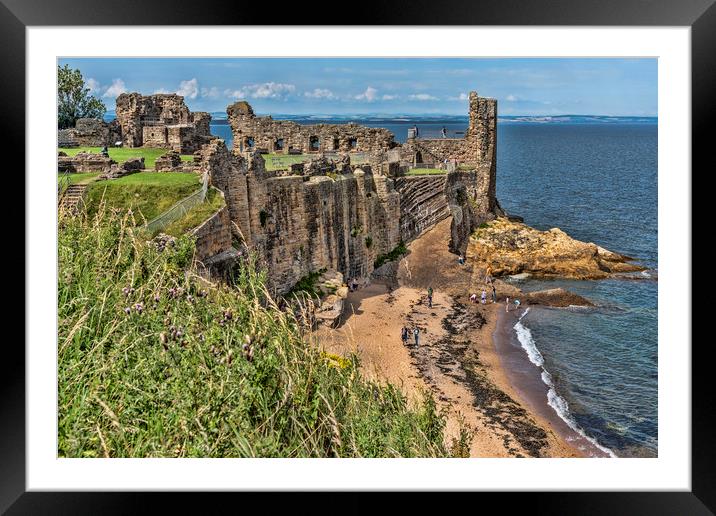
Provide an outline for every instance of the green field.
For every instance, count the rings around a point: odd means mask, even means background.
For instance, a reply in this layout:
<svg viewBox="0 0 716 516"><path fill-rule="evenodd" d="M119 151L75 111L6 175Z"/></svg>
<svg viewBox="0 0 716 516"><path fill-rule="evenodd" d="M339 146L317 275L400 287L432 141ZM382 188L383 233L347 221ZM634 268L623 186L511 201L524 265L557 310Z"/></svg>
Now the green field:
<svg viewBox="0 0 716 516"><path fill-rule="evenodd" d="M307 162L318 155L306 154L296 155L276 154L270 153L268 154L262 154L266 165L266 170L270 171L288 169L293 164ZM355 156L351 156L351 164L357 165L368 161L364 159L360 160Z"/></svg>
<svg viewBox="0 0 716 516"><path fill-rule="evenodd" d="M298 155L274 154L261 154L265 162L266 170L270 171L277 170L288 169L290 165L309 161L312 156L304 154Z"/></svg>
<svg viewBox="0 0 716 516"><path fill-rule="evenodd" d="M87 208L90 215L94 215L100 207L103 200L107 207L118 209L125 212L131 208L138 225L154 218L168 209L177 202L198 190L200 186L200 177L192 173L170 173L140 172L117 179L96 182L89 185L86 200Z"/></svg>
<svg viewBox="0 0 716 516"><path fill-rule="evenodd" d="M195 250L190 238L180 237L174 245L159 249L130 228L137 225L131 214L104 210L93 216L67 217L61 221L58 238L58 434L58 457L379 457L464 456L469 449L470 435L461 427L458 440L444 441L445 413L440 411L428 390L422 399L410 404L397 386L365 380L356 357L342 357L324 353L306 337L292 310L280 310L265 288L265 274L256 269L253 258L240 263L230 284L215 288L186 273Z"/></svg>
<svg viewBox="0 0 716 516"><path fill-rule="evenodd" d="M194 228L200 225L225 205L224 199L217 189L212 187L208 190L205 202L199 204L191 208L185 215L162 230L165 233L177 237Z"/></svg>
<svg viewBox="0 0 716 516"><path fill-rule="evenodd" d="M155 162L156 158L168 152L168 149L139 147L135 148L127 148L123 147L117 148L112 147L108 149L110 158L120 163L124 162L131 158L141 157L145 157L145 169L154 169ZM77 148L58 148L58 152L63 152L69 156L74 156L80 152L90 152L97 153L101 152L101 147L79 147ZM182 161L193 161L193 155L181 155Z"/></svg>
<svg viewBox="0 0 716 516"><path fill-rule="evenodd" d="M415 168L410 170L405 174L410 176L419 175L440 175L448 173L445 169L427 168Z"/></svg>

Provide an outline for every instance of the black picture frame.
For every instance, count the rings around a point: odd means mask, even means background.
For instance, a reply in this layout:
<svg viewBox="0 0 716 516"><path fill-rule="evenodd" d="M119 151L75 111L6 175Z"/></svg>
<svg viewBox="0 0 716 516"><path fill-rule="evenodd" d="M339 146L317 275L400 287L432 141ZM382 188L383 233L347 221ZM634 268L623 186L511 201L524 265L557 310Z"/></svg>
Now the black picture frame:
<svg viewBox="0 0 716 516"><path fill-rule="evenodd" d="M341 25L345 19L356 25L412 25L691 26L692 132L692 172L682 179L691 183L694 169L705 168L712 155L707 136L716 101L716 0L532 0L528 1L498 0L477 3L466 0L415 0L409 4L358 4L349 15L330 2L312 1L310 12L298 3L271 10L270 24ZM266 19L258 14L268 14L265 7L255 10L246 2L184 2L137 0L0 0L0 43L2 124L6 149L15 149L16 167L24 166L25 132L25 31L28 26L101 25L251 25ZM478 493L461 496L480 499L481 508L486 500L521 505L528 511L543 514L713 514L716 510L716 492L713 430L710 424L715 413L709 382L715 353L708 339L692 346L692 491L680 492ZM6 337L3 347L0 382L0 511L9 514L96 514L117 513L130 514L147 511L150 502L160 502L163 513L186 505L185 493L125 493L25 492L25 354L23 348ZM303 512L296 507L311 507L310 512L333 511L362 513L372 511L372 495L352 494L340 501L333 501L334 494L321 494L319 504L314 496L303 493L292 495L293 512ZM265 494L223 494L199 493L204 513L224 511L240 495L242 506L267 499ZM403 498L404 510L429 507L422 493ZM22 242L25 235L15 235L16 242ZM671 345L689 346L693 343L684 342ZM26 170L26 174L44 172ZM690 276L684 278L692 285Z"/></svg>

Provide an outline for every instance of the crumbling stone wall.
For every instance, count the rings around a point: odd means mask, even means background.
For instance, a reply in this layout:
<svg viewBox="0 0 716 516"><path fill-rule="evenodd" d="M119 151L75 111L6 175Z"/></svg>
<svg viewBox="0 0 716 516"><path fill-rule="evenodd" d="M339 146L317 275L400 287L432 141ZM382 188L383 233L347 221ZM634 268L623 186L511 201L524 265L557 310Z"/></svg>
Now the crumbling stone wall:
<svg viewBox="0 0 716 516"><path fill-rule="evenodd" d="M74 128L58 130L58 147L73 147L84 146L97 147L110 146L114 145L117 141L121 141L121 128L119 124L116 120L108 123L99 119L87 118L81 118L77 120Z"/></svg>
<svg viewBox="0 0 716 516"><path fill-rule="evenodd" d="M159 94L144 96L136 92L119 95L116 100L116 112L117 122L121 128L122 140L125 146L130 147L146 146L172 149L181 153L190 153L199 150L201 146L214 138L209 131L210 114L203 112L192 113L185 104L183 97L175 94Z"/></svg>
<svg viewBox="0 0 716 516"><path fill-rule="evenodd" d="M234 150L240 152L255 150L273 153L281 153L360 152L371 152L390 149L397 146L392 132L381 128L371 128L352 123L346 124L330 124L302 125L291 121L275 120L271 117L257 117L248 103L243 100L228 106L227 113L233 134Z"/></svg>
<svg viewBox="0 0 716 516"><path fill-rule="evenodd" d="M478 224L500 212L495 195L496 104L494 100L480 98L473 92L470 96L470 126L465 138L435 142L416 139L401 147L389 139L366 139L376 159L358 169L344 159L332 161L319 154L314 161L283 171L267 171L260 153L267 146L275 139L284 138L281 151L297 150L306 153L307 137L320 132L320 126L307 126L255 116L248 103L238 102L227 108L235 140L234 152L229 152L222 140L213 141L201 148L199 169L211 177L212 184L224 192L232 233L260 255L268 271L269 279L278 292L286 292L301 278L320 269L336 270L348 278L370 276L376 256L392 251L401 241L408 242L447 217L452 216L450 248L455 252L464 252L469 236ZM445 175L399 176L403 159L421 145L437 156L458 160L473 166L471 171L453 170ZM250 136L254 139L251 152L241 153L237 144ZM338 141L353 129L339 126L343 132ZM395 173L395 178L387 177L386 171ZM326 125L329 136L334 127Z"/></svg>
<svg viewBox="0 0 716 516"><path fill-rule="evenodd" d="M401 157L410 161L420 163L441 163L446 160L474 166L494 165L496 160L497 104L495 99L479 97L475 91L469 93L469 125L464 138L440 138L436 139L410 138L401 149Z"/></svg>
<svg viewBox="0 0 716 516"><path fill-rule="evenodd" d="M80 173L93 172L99 172L106 173L111 170L112 165L116 165L115 161L99 153L81 152L71 157L61 153L58 157L58 172Z"/></svg>

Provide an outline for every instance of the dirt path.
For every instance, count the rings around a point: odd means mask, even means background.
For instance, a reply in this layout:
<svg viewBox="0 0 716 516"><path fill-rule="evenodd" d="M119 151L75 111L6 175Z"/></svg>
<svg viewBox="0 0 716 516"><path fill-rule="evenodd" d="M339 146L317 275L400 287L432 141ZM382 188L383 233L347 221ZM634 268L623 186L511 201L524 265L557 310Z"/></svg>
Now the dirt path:
<svg viewBox="0 0 716 516"><path fill-rule="evenodd" d="M511 387L501 367L492 339L500 305L477 305L468 302L473 273L469 265L459 266L456 257L447 251L450 220L445 220L410 244L410 253L400 262L398 274L399 287L391 291L386 285L375 283L349 295L343 324L335 330L322 329L318 334L325 351L344 354L352 351L360 355L364 375L378 381L386 381L399 385L410 399L417 400L422 390L429 389L448 414L446 433L448 446L458 436L462 422L474 432L469 451L472 457L579 456L578 452L558 437L547 422L528 410ZM400 331L403 326L420 329L419 346L411 338L406 346L401 340ZM434 289L433 307L427 307L426 294L429 285Z"/></svg>

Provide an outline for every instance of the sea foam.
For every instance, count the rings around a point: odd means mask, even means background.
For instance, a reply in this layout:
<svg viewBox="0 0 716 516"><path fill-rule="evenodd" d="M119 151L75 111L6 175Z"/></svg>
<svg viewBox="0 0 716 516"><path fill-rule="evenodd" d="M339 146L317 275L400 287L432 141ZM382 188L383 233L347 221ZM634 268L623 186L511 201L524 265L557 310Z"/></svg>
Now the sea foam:
<svg viewBox="0 0 716 516"><path fill-rule="evenodd" d="M602 445L595 439L587 435L574 419L570 413L567 401L556 392L555 386L551 375L544 367L544 358L536 345L530 329L520 322L530 310L528 307L514 326L518 340L525 351L531 363L541 368L541 378L543 382L548 387L547 398L548 404L567 425L575 432L587 440L595 447L613 458L617 457L613 451Z"/></svg>

